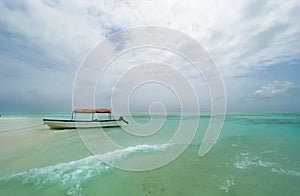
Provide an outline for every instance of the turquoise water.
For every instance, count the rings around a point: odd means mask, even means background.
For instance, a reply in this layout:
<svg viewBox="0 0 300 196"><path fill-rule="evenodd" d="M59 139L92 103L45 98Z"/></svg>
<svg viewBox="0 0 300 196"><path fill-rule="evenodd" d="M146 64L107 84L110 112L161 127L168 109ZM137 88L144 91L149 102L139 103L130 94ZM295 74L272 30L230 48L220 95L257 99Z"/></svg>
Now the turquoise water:
<svg viewBox="0 0 300 196"><path fill-rule="evenodd" d="M70 114L12 115L3 115L0 119L0 157L0 195L141 195L300 195L300 113L282 114L269 114L253 113L233 114L227 114L223 129L218 141L210 152L202 158L198 156L199 147L210 119L209 115L201 115L197 133L187 150L176 159L163 167L143 172L131 172L118 169L100 160L89 151L81 140L77 130L68 130L54 131L47 128L42 122L43 117L56 117L67 118ZM176 145L164 145L175 132L181 118L176 113L167 117L162 128L150 137L135 137L125 132L120 128L110 128L105 130L108 136L124 148L116 151L108 151L100 156L100 159L110 163L125 163L129 160L136 160L138 164L141 159L155 162L165 153L178 149ZM143 123L149 122L149 115L136 114L132 117L136 122ZM192 124L200 119L198 115L187 115L182 119ZM99 130L86 130L90 135L96 134ZM165 117L157 115L157 119ZM142 128L136 131L144 132Z"/></svg>

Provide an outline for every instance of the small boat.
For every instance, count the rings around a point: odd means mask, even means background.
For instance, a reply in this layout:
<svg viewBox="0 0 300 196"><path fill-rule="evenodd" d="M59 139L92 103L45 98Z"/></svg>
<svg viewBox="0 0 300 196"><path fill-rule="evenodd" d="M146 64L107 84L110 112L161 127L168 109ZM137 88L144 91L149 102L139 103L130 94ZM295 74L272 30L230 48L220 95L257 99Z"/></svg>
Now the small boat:
<svg viewBox="0 0 300 196"><path fill-rule="evenodd" d="M117 127L121 126L122 122L128 124L128 120L127 122L122 116L118 119L117 120L112 118L111 111L110 109L75 109L72 113L72 115L71 120L67 120L47 119L43 119L44 124L45 124L51 129L67 129L84 128L111 127ZM77 112L78 113L92 114L92 116L91 120L75 120ZM95 113L103 113L108 114L107 119L103 120L99 120L94 118Z"/></svg>

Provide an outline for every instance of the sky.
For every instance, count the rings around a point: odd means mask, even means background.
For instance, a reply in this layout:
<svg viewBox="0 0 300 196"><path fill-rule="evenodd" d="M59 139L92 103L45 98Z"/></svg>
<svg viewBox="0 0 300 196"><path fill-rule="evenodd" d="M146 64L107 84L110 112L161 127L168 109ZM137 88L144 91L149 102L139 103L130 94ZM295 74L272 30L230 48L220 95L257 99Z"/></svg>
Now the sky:
<svg viewBox="0 0 300 196"><path fill-rule="evenodd" d="M86 1L34 0L1 0L0 5L0 113L29 112L68 112L72 110L72 97L74 82L81 64L95 46L116 33L136 27L151 26L158 26L170 28L182 32L197 41L209 54L217 66L224 83L227 100L227 112L300 112L300 21L300 0L274 0L270 1L250 0L239 1L235 0L224 1L218 0L189 0L185 1L132 0L126 1L90 0ZM175 54L161 49L148 48L128 52L112 62L102 83L97 88L95 97L97 107L110 107L112 97L109 93L115 88L117 98L113 104L120 105L127 86L136 80L136 76L143 77L149 72L149 68L139 69L136 75L129 74L119 86L115 86L116 78L120 77L122 73L130 70L130 66L149 61L163 62L173 66L193 85L197 95L201 111L210 111L210 93L201 74L196 73L191 69L185 69L190 65ZM179 100L171 89L157 83L141 85L133 92L130 103L131 111L143 111L148 110L152 103L161 102L168 111L178 111ZM180 85L175 76L171 74L161 74L165 70L157 65L151 65L151 72L166 77L176 86ZM189 102L189 93L179 98ZM112 44L121 44L114 40L110 40ZM195 105L191 102L190 107Z"/></svg>

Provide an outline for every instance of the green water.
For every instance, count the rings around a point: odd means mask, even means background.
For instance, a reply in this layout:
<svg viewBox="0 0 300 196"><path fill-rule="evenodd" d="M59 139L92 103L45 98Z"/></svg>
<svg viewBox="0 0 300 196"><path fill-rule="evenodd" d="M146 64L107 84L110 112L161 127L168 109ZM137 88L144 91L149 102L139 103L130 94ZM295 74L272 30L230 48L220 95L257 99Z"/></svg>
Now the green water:
<svg viewBox="0 0 300 196"><path fill-rule="evenodd" d="M218 141L209 153L203 157L198 156L199 147L210 119L208 115L201 115L197 133L185 152L165 166L148 171L140 172L123 171L101 161L91 154L79 137L77 130L52 131L42 124L42 117L69 116L64 114L22 115L3 115L0 119L0 166L0 195L156 195L300 195L300 114L263 114L245 113L243 114L227 114L223 129ZM108 152L102 156L112 162L125 162L130 159L138 161L147 158L153 162L169 151L176 150L178 146L168 146L164 145L175 132L181 118L177 115L172 114L166 118L164 126L150 137L135 137L125 132L120 128L110 128L105 130L108 136L122 146L125 150ZM140 123L147 123L151 119L146 115L134 115L134 120ZM187 115L183 120L193 123L200 118L196 115ZM87 130L93 134L98 130ZM155 118L163 118L159 116Z"/></svg>

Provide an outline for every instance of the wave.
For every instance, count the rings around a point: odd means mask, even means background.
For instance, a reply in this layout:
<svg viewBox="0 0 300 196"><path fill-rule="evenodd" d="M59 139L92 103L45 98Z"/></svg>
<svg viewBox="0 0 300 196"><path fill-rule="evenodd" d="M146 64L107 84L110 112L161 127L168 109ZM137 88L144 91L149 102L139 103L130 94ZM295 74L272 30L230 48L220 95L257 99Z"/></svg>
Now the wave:
<svg viewBox="0 0 300 196"><path fill-rule="evenodd" d="M220 190L227 192L228 192L232 189L230 188L235 185L234 181L232 177L228 177L220 187Z"/></svg>
<svg viewBox="0 0 300 196"><path fill-rule="evenodd" d="M254 155L248 152L248 151L245 153L241 153L235 157L236 160L233 165L234 165L235 168L240 169L250 169L256 167L264 167L269 168L271 172L273 172L281 174L291 175L296 176L300 176L300 172L290 169L287 168L281 164L269 161L264 160L259 156ZM260 154L261 155L270 153L274 153L274 151L264 151L258 154Z"/></svg>
<svg viewBox="0 0 300 196"><path fill-rule="evenodd" d="M34 168L27 171L22 172L10 175L10 176L0 178L0 182L7 181L15 181L20 182L24 184L28 184L33 185L38 189L40 189L47 185L57 186L61 186L62 189L66 189L68 195L80 195L82 191L82 185L86 180L103 172L107 171L111 167L107 163L113 163L127 156L132 153L137 152L146 152L164 150L169 146L165 144L150 145L146 144L139 144L141 145L131 146L123 149L117 150L100 155L94 156L89 156L79 160L72 161L65 163L60 163L53 165L45 167L39 168Z"/></svg>
<svg viewBox="0 0 300 196"><path fill-rule="evenodd" d="M235 186L235 183L233 177L231 176L230 175L225 177L225 180L223 176L218 176L215 174L214 173L211 177L211 181L218 185L220 190L221 190L227 193L228 192L230 191L233 186Z"/></svg>
<svg viewBox="0 0 300 196"><path fill-rule="evenodd" d="M279 168L280 169L272 168L272 172L283 174L291 175L296 176L300 176L300 172L287 169Z"/></svg>

